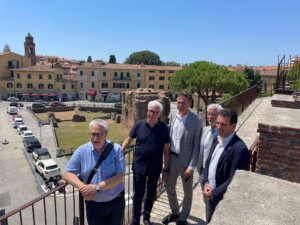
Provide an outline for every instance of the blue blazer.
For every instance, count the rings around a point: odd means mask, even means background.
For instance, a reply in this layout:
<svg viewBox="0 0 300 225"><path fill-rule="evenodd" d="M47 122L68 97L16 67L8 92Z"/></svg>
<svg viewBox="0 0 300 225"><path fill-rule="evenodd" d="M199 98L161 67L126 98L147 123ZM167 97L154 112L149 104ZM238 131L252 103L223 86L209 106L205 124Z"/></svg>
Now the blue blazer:
<svg viewBox="0 0 300 225"><path fill-rule="evenodd" d="M216 175L216 188L212 192L212 198L210 199L214 204L218 204L219 201L222 200L224 194L235 173L235 171L239 169L248 170L250 158L249 157L248 149L244 142L235 134L231 140L225 148L219 159L217 166ZM209 167L212 155L218 143L217 139L215 139L212 145L205 167L203 184L208 183L208 175Z"/></svg>

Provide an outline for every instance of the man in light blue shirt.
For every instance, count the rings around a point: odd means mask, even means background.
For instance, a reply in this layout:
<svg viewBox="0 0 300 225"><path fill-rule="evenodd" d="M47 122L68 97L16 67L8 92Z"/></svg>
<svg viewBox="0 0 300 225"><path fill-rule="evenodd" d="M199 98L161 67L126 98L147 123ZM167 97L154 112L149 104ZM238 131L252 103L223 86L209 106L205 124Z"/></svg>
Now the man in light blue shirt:
<svg viewBox="0 0 300 225"><path fill-rule="evenodd" d="M106 146L110 141L106 140L108 132L108 125L106 121L101 119L95 119L89 125L90 142L87 143L81 146L75 151L65 168L65 172L63 174L63 179L70 184L79 189L85 200L86 204L87 220L90 225L101 225L105 224L110 225L114 224L119 225L123 224L125 204L124 195L124 185L125 163L124 155L120 145L114 144L113 148L105 160L104 159L88 185L86 183L91 171L95 166Z"/></svg>

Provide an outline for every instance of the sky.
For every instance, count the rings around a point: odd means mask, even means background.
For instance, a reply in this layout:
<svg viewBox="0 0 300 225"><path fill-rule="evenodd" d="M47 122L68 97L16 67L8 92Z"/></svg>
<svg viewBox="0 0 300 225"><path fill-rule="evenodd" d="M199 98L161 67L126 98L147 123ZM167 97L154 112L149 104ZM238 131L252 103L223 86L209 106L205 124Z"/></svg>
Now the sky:
<svg viewBox="0 0 300 225"><path fill-rule="evenodd" d="M148 50L159 55L161 60L165 62L173 61L183 64L203 60L223 65L232 65L241 64L251 66L277 65L279 57L300 55L300 0L173 0L84 0L59 0L44 1L32 0L28 1L20 0L0 0L0 52L2 52L6 42L10 47L11 51L23 55L25 37L29 32L34 38L37 55L48 55L71 59L84 60L91 56L93 60L100 59L107 62L110 55L115 55L118 63L123 63L131 53L139 51Z"/></svg>

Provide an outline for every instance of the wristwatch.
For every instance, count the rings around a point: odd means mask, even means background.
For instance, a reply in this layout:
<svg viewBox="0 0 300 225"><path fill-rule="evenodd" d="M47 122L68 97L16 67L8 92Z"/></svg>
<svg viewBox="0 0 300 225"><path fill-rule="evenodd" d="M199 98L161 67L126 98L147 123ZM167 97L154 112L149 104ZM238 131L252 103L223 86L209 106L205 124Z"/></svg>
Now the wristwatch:
<svg viewBox="0 0 300 225"><path fill-rule="evenodd" d="M98 184L95 186L96 192L100 192L101 190L100 186Z"/></svg>

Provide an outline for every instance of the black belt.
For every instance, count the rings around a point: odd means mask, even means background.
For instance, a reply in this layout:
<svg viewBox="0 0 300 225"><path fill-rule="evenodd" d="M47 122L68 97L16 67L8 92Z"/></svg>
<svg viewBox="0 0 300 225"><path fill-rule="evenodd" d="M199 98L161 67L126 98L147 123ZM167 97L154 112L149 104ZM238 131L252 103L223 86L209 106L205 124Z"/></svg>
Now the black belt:
<svg viewBox="0 0 300 225"><path fill-rule="evenodd" d="M172 151L170 151L171 154L176 156L177 158L179 155L179 154Z"/></svg>

